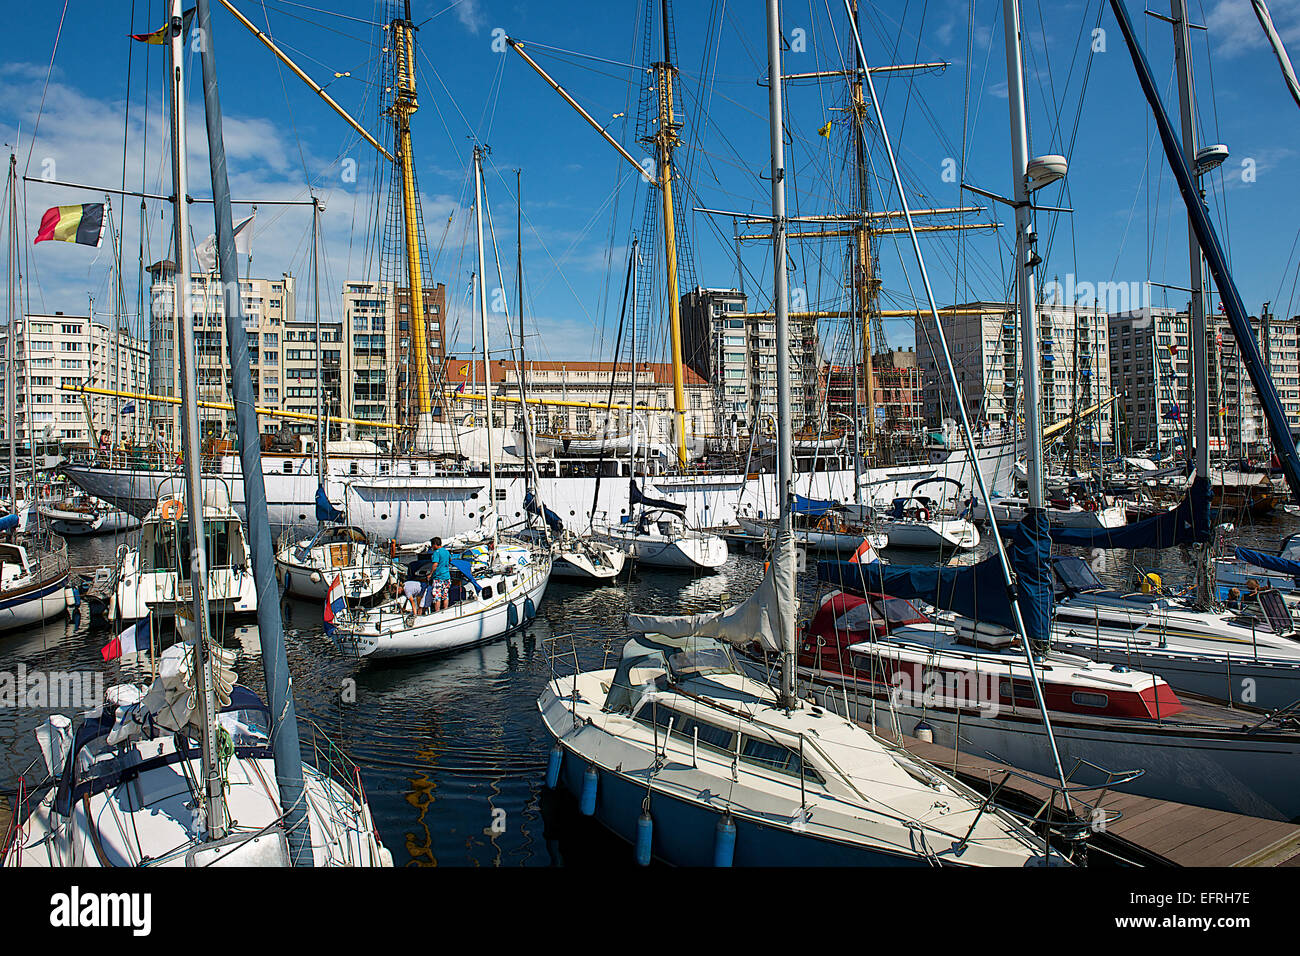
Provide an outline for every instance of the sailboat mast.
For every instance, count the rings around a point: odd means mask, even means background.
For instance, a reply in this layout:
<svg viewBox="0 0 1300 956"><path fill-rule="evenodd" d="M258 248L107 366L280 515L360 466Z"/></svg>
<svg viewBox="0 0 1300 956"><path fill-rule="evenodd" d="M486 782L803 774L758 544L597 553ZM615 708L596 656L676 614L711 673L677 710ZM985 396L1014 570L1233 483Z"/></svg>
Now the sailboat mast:
<svg viewBox="0 0 1300 956"><path fill-rule="evenodd" d="M1028 508L1043 509L1045 505L1045 490L1040 393L1041 376L1034 268L1038 259L1033 248L1036 241L1029 198L1028 179L1028 143L1019 3L1014 0L1004 0L1004 23L1010 121L1016 233L1016 267L1019 315L1021 327L1021 347L1028 485Z"/></svg>
<svg viewBox="0 0 1300 956"><path fill-rule="evenodd" d="M328 427L323 377L322 338L320 318L319 264L320 203L318 197L313 196L312 243L313 285L313 303L315 327L316 384L318 421L317 426L317 476L320 487L324 487L327 475L328 462L327 453Z"/></svg>
<svg viewBox="0 0 1300 956"><path fill-rule="evenodd" d="M13 515L18 515L17 485L16 438L17 417L16 410L16 336L14 320L16 307L17 231L16 192L16 156L11 152L8 177L9 209L7 261L8 267L8 331L6 341L5 418L9 456L9 498Z"/></svg>
<svg viewBox="0 0 1300 956"><path fill-rule="evenodd" d="M266 702L272 715L271 740L276 782L291 863L296 866L314 865L303 774L302 756L275 574L275 554L266 507L266 494L244 316L222 126L209 0L197 0L197 22L203 38L201 61L214 216L227 338L232 365L233 402L248 524L248 534L253 577L259 599L257 603L258 636L265 678ZM180 0L174 0L174 8L179 11Z"/></svg>
<svg viewBox="0 0 1300 956"><path fill-rule="evenodd" d="M191 554L178 557L189 566L195 634L196 695L203 713L201 755L207 822L206 839L217 840L225 836L224 786L220 775L216 741L216 701L213 689L208 637L210 623L207 590L208 563L205 542L200 439L195 362L197 353L191 305L186 123L185 116L186 90L183 67L185 48L182 0L171 0L170 15L172 172L174 197L175 313L179 329L180 382L182 429L182 447L186 492L186 506Z"/></svg>
<svg viewBox="0 0 1300 956"><path fill-rule="evenodd" d="M784 170L783 113L780 17L779 0L767 0L773 247L774 267L774 306L777 361L777 481L779 504L778 542L786 542L792 533L793 449L791 411L787 271L787 231ZM778 592L781 653L781 698L784 706L789 707L795 703L795 622L798 595L791 586L786 593ZM777 573L778 586L793 585L794 577Z"/></svg>
<svg viewBox="0 0 1300 956"><path fill-rule="evenodd" d="M870 201L865 143L866 106L863 91L862 72L865 66L855 50L855 70L851 91L857 196L855 200L859 217L854 228L855 251L854 278L857 319L860 327L863 401L866 416L867 450L876 452L873 352L871 313L874 306L874 263L867 217ZM858 14L857 0L851 0L850 14L856 27ZM855 436L861 425L855 410L854 420Z"/></svg>
<svg viewBox="0 0 1300 956"><path fill-rule="evenodd" d="M494 456L492 445L493 422L492 391L486 296L483 227L483 213L484 193L482 181L482 147L475 145L473 155L475 179L475 216L477 243L477 256L479 280L479 308L483 346L485 378L484 382L487 458L489 482L489 506L492 516L492 539L495 544L497 529L497 503Z"/></svg>
<svg viewBox="0 0 1300 956"><path fill-rule="evenodd" d="M661 193L666 268L667 293L674 394L674 415L677 451L680 466L688 463L685 424L685 400L677 257L675 234L673 179L674 172L673 153L678 141L672 85L675 70L671 62L670 32L667 0L660 0L663 44L663 60L653 65L657 76L658 100L658 121L655 139L659 156L659 182Z"/></svg>
<svg viewBox="0 0 1300 956"><path fill-rule="evenodd" d="M1193 411L1196 479L1209 485L1209 369L1203 256L1189 215L1187 224L1190 276L1190 301L1189 310L1191 369L1194 390ZM1182 148L1189 169L1196 171L1195 91L1190 53L1190 31L1185 0L1171 0L1176 67L1180 100ZM1197 605L1208 606L1213 602L1211 547L1207 544L1197 544L1193 549Z"/></svg>
<svg viewBox="0 0 1300 956"><path fill-rule="evenodd" d="M519 342L518 384L520 403L520 412L523 418L524 426L523 431L525 476L532 477L532 434L526 387L526 361L523 308L522 223L522 169L516 169L517 193L517 315ZM531 524L526 511L525 521ZM535 493L540 489L534 488Z"/></svg>
<svg viewBox="0 0 1300 956"><path fill-rule="evenodd" d="M404 19L391 21L389 43L393 45L396 65L395 96L391 110L397 141L397 168L401 178L406 259L412 326L412 336L419 416L416 439L418 448L428 449L432 441L432 405L424 302L420 238L410 118L418 108L415 80L415 28L410 15L410 1L405 1Z"/></svg>

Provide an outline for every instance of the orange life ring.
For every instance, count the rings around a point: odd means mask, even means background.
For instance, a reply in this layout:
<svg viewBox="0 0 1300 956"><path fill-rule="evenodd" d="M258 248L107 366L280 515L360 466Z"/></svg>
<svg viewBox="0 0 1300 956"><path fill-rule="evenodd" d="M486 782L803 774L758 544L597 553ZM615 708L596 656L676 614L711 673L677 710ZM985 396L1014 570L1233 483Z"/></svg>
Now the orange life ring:
<svg viewBox="0 0 1300 956"><path fill-rule="evenodd" d="M170 499L161 503L159 507L159 512L161 517L166 520L178 519L184 512L183 502L177 499Z"/></svg>

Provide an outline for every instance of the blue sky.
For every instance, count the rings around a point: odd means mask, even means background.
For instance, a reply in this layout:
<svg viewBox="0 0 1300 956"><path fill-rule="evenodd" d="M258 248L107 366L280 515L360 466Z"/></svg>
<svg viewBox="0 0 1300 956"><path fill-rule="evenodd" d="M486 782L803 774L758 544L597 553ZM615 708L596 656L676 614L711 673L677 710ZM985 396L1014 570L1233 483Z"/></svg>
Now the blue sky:
<svg viewBox="0 0 1300 956"><path fill-rule="evenodd" d="M636 175L515 54L498 52L500 31L525 41L539 61L638 157L647 153L635 137L639 3L587 0L562 3L413 0L413 19L419 24L421 108L413 123L433 278L448 285L454 344L463 355L469 344L468 282L473 263L469 155L475 139L491 147L487 181L506 289L514 285L514 169L523 169L530 352L541 359L586 359L609 354L615 336L627 245L642 216L647 191ZM1074 207L1073 216L1039 217L1045 279L1187 285L1184 219L1129 58L1110 11L1093 1L1025 5L1033 154L1070 152L1068 186L1048 188L1046 202ZM5 143L18 143L19 174L117 187L122 182L125 127L127 188L167 194L170 184L162 87L165 50L128 42L127 33L152 31L166 19L159 0L110 4L68 2L15 7L0 43L0 128ZM1300 311L1295 288L1300 110L1290 98L1246 0L1193 0L1194 38L1202 143L1227 142L1232 157L1210 181L1210 208L1228 243L1240 290L1252 312L1269 299L1277 312ZM863 5L863 33L869 63L946 61L947 68L906 79L876 77L886 124L899 153L912 206L988 203L960 190L944 170L963 169L966 181L1005 195L1011 190L1000 2L889 1ZM761 214L769 210L765 33L762 4L735 0L678 0L675 22L685 148L678 158L691 183L677 205L692 238L695 271L702 286L745 286L757 307L770 305L771 252L764 243L746 243L739 270L731 221L695 212L695 206ZM215 35L233 191L237 198L303 199L312 183L326 202L323 278L333 312L343 280L377 274L365 226L374 198L374 152L214 2ZM288 48L304 68L369 127L378 123L374 71L386 3L335 0L237 0L236 6ZM788 88L790 213L843 212L849 190L843 83L802 81ZM939 304L1006 295L1011 231L1003 228L924 239ZM33 310L85 311L91 293L97 312L108 309L108 251L28 241L24 247ZM830 0L785 3L786 73L839 69L848 61L850 40L842 7ZM307 274L308 213L265 205L258 212L252 269L256 275ZM843 242L798 244L791 284L811 307L842 308ZM888 237L879 248L885 308L907 307L920 299L918 276L905 237ZM1129 5L1169 107L1176 108L1170 27ZM197 57L191 59L190 169L193 196L209 194ZM36 183L28 185L20 213L30 237L47 206L103 197ZM123 231L127 300L134 304L140 230L138 200L113 200ZM871 135L874 208L897 208L878 134ZM1300 0L1272 0L1272 13L1285 41L1300 52ZM145 230L149 260L163 253L169 233L160 202L148 203ZM194 205L191 212L196 241L212 231L210 206ZM887 322L890 344L912 344L911 326ZM1100 11L1104 50L1090 54ZM1010 222L1004 211L994 210L972 218ZM826 326L827 353L835 353L836 327Z"/></svg>

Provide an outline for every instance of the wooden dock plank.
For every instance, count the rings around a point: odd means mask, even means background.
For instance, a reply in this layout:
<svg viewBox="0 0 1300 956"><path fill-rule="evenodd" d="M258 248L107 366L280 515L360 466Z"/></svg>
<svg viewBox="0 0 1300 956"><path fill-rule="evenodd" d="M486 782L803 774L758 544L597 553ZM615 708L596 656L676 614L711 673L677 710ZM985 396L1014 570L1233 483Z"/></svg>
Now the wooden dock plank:
<svg viewBox="0 0 1300 956"><path fill-rule="evenodd" d="M1094 806L1122 815L1107 826L1110 832L1180 866L1300 866L1300 825L1165 801L1120 790L1110 790L1099 798L1084 793L1075 799L1081 816L1087 817ZM984 792L1001 780L1008 768L984 757L955 751L950 747L924 742L905 735L897 742L923 760L979 783ZM1047 800L1051 793L1047 778L1037 774L1026 774L1030 779L1013 775L1004 786L1037 800Z"/></svg>

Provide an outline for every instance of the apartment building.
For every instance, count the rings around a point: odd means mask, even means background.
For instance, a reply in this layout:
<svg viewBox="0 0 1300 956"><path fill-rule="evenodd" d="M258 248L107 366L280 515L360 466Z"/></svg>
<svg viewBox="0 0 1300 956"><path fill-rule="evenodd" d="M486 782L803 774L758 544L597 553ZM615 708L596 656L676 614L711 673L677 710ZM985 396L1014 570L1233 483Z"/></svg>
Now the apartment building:
<svg viewBox="0 0 1300 956"><path fill-rule="evenodd" d="M419 415L417 378L413 361L415 333L408 288L390 282L355 280L344 283L339 368L346 386L342 389L340 406L343 417L414 425ZM425 332L435 419L443 416L438 384L445 362L445 286L441 283L423 289ZM357 424L350 430L360 438L391 438L391 430Z"/></svg>
<svg viewBox="0 0 1300 956"><path fill-rule="evenodd" d="M974 302L941 308L940 315L969 419L978 432L988 435L1011 432L1020 415L1020 325L1017 307L1008 303ZM1049 425L1111 397L1108 324L1106 313L1089 306L1044 305L1039 306L1038 347L1042 380L1040 390L1044 425ZM936 337L918 323L916 338L917 363L923 378L923 397L926 423L933 428L947 418L956 418L957 403ZM1082 434L1087 442L1110 443L1113 439L1113 412L1108 406L1091 415Z"/></svg>
<svg viewBox="0 0 1300 956"><path fill-rule="evenodd" d="M9 362L9 327L0 328L0 382L13 375L15 395L14 433L17 442L58 442L67 446L85 448L95 443L100 430L109 429L113 442L142 442L149 436L146 403L122 397L84 394L64 390L63 386L85 386L129 393L141 393L148 387L148 352L144 342L124 329L115 331L106 324L87 315L54 314L32 314L13 323L14 362ZM10 416L0 388L1 435L7 441Z"/></svg>
<svg viewBox="0 0 1300 956"><path fill-rule="evenodd" d="M302 363L295 361L285 366L284 351L287 347L286 324L294 320L295 339L302 334L302 323L296 320L295 278L287 272L278 278L242 278L239 284L248 343L254 395L259 406L287 410L288 387L287 368L295 369L294 388L315 388L314 356L310 378L299 377ZM231 394L230 367L221 284L216 273L194 273L190 281L190 310L195 329L197 390L200 401L229 403ZM148 267L151 278L150 363L150 393L178 397L180 374L175 299L175 263L164 259ZM171 443L180 440L180 407L156 403L150 414L156 432ZM200 409L201 426L206 434L225 436L233 434L234 411ZM260 416L259 427L262 432L276 432L284 422L272 416ZM291 404L296 408L302 406L303 397L296 393ZM313 392L309 412L316 412Z"/></svg>
<svg viewBox="0 0 1300 956"><path fill-rule="evenodd" d="M1125 449L1141 450L1148 447L1167 451L1184 440L1192 404L1188 313L1170 308L1150 307L1140 310L1114 313L1109 318L1109 365L1116 390L1123 428Z"/></svg>
<svg viewBox="0 0 1300 956"><path fill-rule="evenodd" d="M1212 390L1210 403L1221 426L1222 440L1230 456L1237 457L1259 456L1268 453L1270 439L1264 413L1241 359L1240 352L1225 315L1213 315L1207 320L1212 356L1219 370L1220 386L1217 397ZM1266 304L1260 315L1249 318L1268 373L1281 399L1293 438L1300 430L1300 316L1283 319L1269 313ZM1215 432L1212 418L1212 437Z"/></svg>
<svg viewBox="0 0 1300 956"><path fill-rule="evenodd" d="M775 319L772 313L747 313L747 296L738 290L696 288L681 298L683 363L715 389L718 419L734 422L742 433L763 421L769 431L775 422L777 397ZM816 321L810 318L791 318L790 329L792 410L795 428L815 424L820 416L819 382L821 364Z"/></svg>
<svg viewBox="0 0 1300 956"><path fill-rule="evenodd" d="M574 405L533 405L533 424L539 433L585 435L603 432L608 421L613 434L625 434L630 430L631 408L611 410L584 406L610 404L613 364L607 361L527 361L523 371L527 399L575 403ZM653 440L671 443L674 400L673 371L670 363L637 363L634 377L631 363L620 363L612 392L612 404L631 406L635 388L635 406L664 410L642 418ZM446 359L448 406L458 422L471 417L481 422L485 411L483 401L457 397L461 395L482 395L484 379L483 362L450 356ZM690 368L685 370L686 428L688 437L704 438L717 435L723 420L715 411L713 387ZM516 362L495 358L491 363L493 396L514 399L494 404L494 425L523 428L519 412L520 370Z"/></svg>

